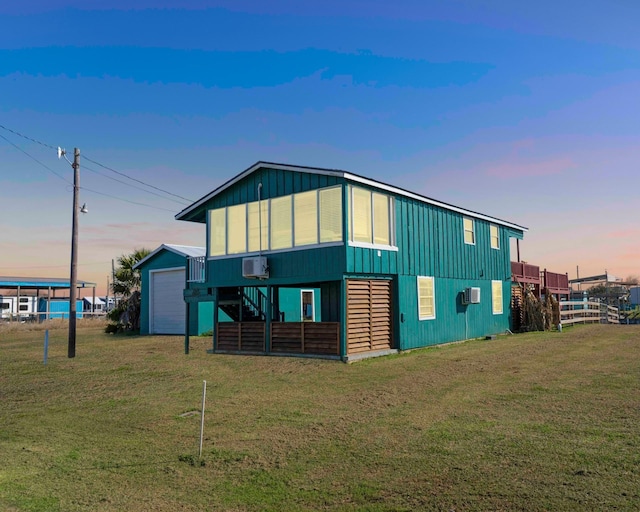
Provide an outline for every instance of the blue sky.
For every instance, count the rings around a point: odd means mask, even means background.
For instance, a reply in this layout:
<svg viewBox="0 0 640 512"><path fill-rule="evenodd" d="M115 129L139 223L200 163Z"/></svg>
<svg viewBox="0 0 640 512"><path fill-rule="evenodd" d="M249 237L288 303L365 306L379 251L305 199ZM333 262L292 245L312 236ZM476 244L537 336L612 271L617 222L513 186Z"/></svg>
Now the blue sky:
<svg viewBox="0 0 640 512"><path fill-rule="evenodd" d="M638 226L640 83L640 38L636 28L640 6L630 1L552 2L544 0L526 5L508 1L304 2L278 1L140 1L40 0L0 5L0 124L51 146L79 147L84 156L186 198L196 199L258 160L344 169L530 227L520 250L523 259L558 272L598 274L606 270L621 277L639 273L640 233ZM50 149L0 129L1 134L32 157L0 138L0 199L3 205L0 274L62 276L68 274L72 169ZM185 204L168 195L162 198L105 178L118 176L81 159L82 200L91 212L81 218L80 278L106 285L111 259L142 245L152 249L162 243L205 244L203 227L172 220Z"/></svg>

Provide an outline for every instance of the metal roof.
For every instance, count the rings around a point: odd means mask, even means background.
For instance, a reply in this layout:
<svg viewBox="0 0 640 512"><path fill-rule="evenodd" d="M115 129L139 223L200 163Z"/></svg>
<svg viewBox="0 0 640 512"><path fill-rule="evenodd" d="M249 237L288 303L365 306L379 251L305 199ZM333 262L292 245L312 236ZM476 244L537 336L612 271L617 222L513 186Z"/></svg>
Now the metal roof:
<svg viewBox="0 0 640 512"><path fill-rule="evenodd" d="M354 182L377 188L426 203L469 216L505 226L523 232L527 232L528 228L500 219L462 208L405 190L401 188L341 170L301 166L278 163L259 161L192 204L174 216L178 220L186 220L187 215L202 206L208 201L233 185L259 169L264 168L314 174L336 176Z"/></svg>
<svg viewBox="0 0 640 512"><path fill-rule="evenodd" d="M184 257L198 257L206 255L205 247L189 246L170 244L163 244L156 249L136 264L133 268L136 269L159 253L164 250L168 250Z"/></svg>
<svg viewBox="0 0 640 512"><path fill-rule="evenodd" d="M70 279L66 278L54 278L32 277L14 277L0 276L0 289L16 288L35 289L45 289L49 288L70 289ZM95 287L97 283L78 280L77 283L78 288Z"/></svg>

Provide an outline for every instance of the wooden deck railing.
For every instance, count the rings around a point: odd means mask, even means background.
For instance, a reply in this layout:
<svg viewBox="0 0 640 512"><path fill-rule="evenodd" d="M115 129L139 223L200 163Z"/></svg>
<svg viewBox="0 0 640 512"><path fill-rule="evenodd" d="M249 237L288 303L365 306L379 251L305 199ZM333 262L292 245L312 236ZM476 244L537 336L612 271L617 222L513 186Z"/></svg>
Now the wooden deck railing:
<svg viewBox="0 0 640 512"><path fill-rule="evenodd" d="M543 272L543 285L550 293L559 294L570 295L569 279L567 274L561 274L550 272L545 269Z"/></svg>
<svg viewBox="0 0 640 512"><path fill-rule="evenodd" d="M511 270L514 280L520 283L542 284L541 283L540 271L539 266L529 264L522 262L511 262Z"/></svg>

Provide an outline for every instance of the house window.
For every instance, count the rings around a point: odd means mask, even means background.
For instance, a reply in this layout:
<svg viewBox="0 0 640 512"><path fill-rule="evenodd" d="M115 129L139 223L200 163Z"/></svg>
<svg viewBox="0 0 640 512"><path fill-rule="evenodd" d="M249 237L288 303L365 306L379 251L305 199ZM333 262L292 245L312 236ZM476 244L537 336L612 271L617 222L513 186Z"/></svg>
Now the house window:
<svg viewBox="0 0 640 512"><path fill-rule="evenodd" d="M294 217L295 221L294 242L296 247L318 243L318 219L317 190L294 194Z"/></svg>
<svg viewBox="0 0 640 512"><path fill-rule="evenodd" d="M362 188L352 187L352 209L353 241L367 243L372 243L371 192Z"/></svg>
<svg viewBox="0 0 640 512"><path fill-rule="evenodd" d="M264 250L268 250L269 216L269 204L268 200L257 202L252 202L247 205L248 252L258 252ZM258 215L259 207L260 203L260 216Z"/></svg>
<svg viewBox="0 0 640 512"><path fill-rule="evenodd" d="M0 303L0 309L8 309L10 308L10 304L8 303Z"/></svg>
<svg viewBox="0 0 640 512"><path fill-rule="evenodd" d="M27 311L29 310L29 306L27 305L20 305L19 307L19 311Z"/></svg>
<svg viewBox="0 0 640 512"><path fill-rule="evenodd" d="M417 276L418 296L418 306L419 320L435 319L435 302L434 277Z"/></svg>
<svg viewBox="0 0 640 512"><path fill-rule="evenodd" d="M464 240L465 244L469 244L474 245L475 241L474 220L470 218L465 217L463 220L464 230Z"/></svg>
<svg viewBox="0 0 640 512"><path fill-rule="evenodd" d="M247 228L246 207L245 203L240 205L232 206L227 208L227 254L238 254L247 252Z"/></svg>
<svg viewBox="0 0 640 512"><path fill-rule="evenodd" d="M271 241L270 246L272 250L292 248L292 212L291 208L292 202L292 195L271 199L270 204L270 239Z"/></svg>
<svg viewBox="0 0 640 512"><path fill-rule="evenodd" d="M315 321L314 300L314 290L301 290L301 318L303 322Z"/></svg>
<svg viewBox="0 0 640 512"><path fill-rule="evenodd" d="M494 225L490 225L490 232L491 248L494 249L499 249L500 247L499 233L498 226Z"/></svg>
<svg viewBox="0 0 640 512"><path fill-rule="evenodd" d="M319 190L319 215L320 243L335 242L341 242L343 238L342 229L342 187L333 187Z"/></svg>
<svg viewBox="0 0 640 512"><path fill-rule="evenodd" d="M493 314L503 314L503 294L502 296L503 285L502 281L492 280L492 304Z"/></svg>
<svg viewBox="0 0 640 512"><path fill-rule="evenodd" d="M349 223L350 227L349 238L352 242L382 246L394 246L395 239L393 207L394 203L392 197L357 187L350 187Z"/></svg>
<svg viewBox="0 0 640 512"><path fill-rule="evenodd" d="M214 210L209 211L209 232L210 230L209 238L209 254L212 256L218 256L226 254L226 208Z"/></svg>
<svg viewBox="0 0 640 512"><path fill-rule="evenodd" d="M208 211L209 237L209 256L221 256L272 250L337 242L343 242L343 227L342 186L334 186L326 188L216 209Z"/></svg>

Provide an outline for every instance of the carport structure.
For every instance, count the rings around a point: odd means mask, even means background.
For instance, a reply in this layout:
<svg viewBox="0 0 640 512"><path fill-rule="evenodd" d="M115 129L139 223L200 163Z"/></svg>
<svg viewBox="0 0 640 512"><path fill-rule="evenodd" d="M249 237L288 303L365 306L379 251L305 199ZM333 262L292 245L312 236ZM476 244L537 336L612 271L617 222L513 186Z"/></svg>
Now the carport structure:
<svg viewBox="0 0 640 512"><path fill-rule="evenodd" d="M66 278L19 277L14 277L0 276L0 295L6 295L7 290L12 296L17 297L17 302L20 303L20 297L33 296L34 291L36 298L46 297L46 311L41 312L45 319L49 319L50 307L50 300L56 297L56 291L63 290L70 290L70 280ZM79 280L77 282L77 288L74 295L77 301L78 291L81 288L91 288L95 304L95 293L96 283ZM44 292L46 289L46 296Z"/></svg>

